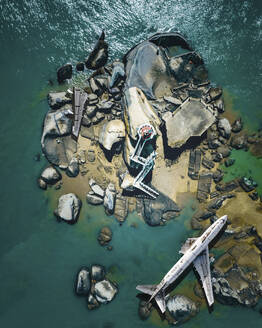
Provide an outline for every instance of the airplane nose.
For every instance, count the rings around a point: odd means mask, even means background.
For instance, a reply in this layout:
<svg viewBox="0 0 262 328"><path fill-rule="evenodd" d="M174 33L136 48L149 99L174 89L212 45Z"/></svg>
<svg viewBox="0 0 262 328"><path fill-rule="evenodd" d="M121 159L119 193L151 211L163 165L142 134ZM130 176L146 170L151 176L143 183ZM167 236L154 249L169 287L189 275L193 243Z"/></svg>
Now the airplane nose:
<svg viewBox="0 0 262 328"><path fill-rule="evenodd" d="M227 215L223 215L225 216L221 217L221 222L222 220L223 224L225 224L227 220Z"/></svg>

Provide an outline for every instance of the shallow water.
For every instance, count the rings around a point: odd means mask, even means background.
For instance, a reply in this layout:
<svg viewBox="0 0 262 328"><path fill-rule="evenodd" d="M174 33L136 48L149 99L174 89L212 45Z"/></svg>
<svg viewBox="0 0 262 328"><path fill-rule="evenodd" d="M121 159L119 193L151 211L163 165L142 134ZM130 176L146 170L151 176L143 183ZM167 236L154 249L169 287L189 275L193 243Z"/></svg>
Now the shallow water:
<svg viewBox="0 0 262 328"><path fill-rule="evenodd" d="M34 155L39 152L42 121L47 110L45 97L49 89L48 80L55 80L55 71L61 65L69 61L74 63L85 58L102 28L106 30L106 38L109 43L111 58L121 57L130 47L157 31L180 30L203 57L210 72L210 79L224 88L233 100L233 109L242 116L247 127L251 129L262 127L261 94L262 60L261 30L262 18L261 1L230 1L226 0L210 1L122 1L118 0L106 1L34 0L9 1L1 0L0 7L1 118L0 143L1 176L0 263L0 326L9 328L24 327L68 327L72 328L93 327L151 327L159 324L155 315L151 321L143 322L138 319L137 312L136 283L156 283L178 257L178 251L185 238L191 234L186 223L192 214L189 204L181 217L165 227L151 228L143 224L134 213L130 215L127 222L121 227L111 218L105 216L102 208L91 208L84 204L79 222L74 226L56 222L52 213L53 207L48 196L36 187L36 178L47 163L43 157L39 163L33 160ZM85 300L74 296L73 282L77 269L83 264L87 265L94 262L100 262L111 268L112 276L119 284L120 292L112 303L92 312L86 309ZM257 327L262 318L258 311L237 307L227 307L215 303L214 312L210 315L205 308L184 327L232 327ZM113 251L109 252L100 247L96 241L96 235L100 227L106 223L113 229ZM232 155L236 155L243 172L247 161L255 179L262 186L260 163L240 152ZM196 281L191 272L184 281ZM139 224L137 229L129 226L133 220ZM50 88L57 89L56 85Z"/></svg>

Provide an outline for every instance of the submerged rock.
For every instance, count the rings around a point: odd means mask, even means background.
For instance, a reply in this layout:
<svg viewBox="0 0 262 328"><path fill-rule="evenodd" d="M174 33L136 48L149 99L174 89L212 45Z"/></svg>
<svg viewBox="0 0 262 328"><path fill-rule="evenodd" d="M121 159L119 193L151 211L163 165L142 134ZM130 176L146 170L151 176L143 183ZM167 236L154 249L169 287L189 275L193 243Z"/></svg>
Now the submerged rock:
<svg viewBox="0 0 262 328"><path fill-rule="evenodd" d="M40 177L37 181L39 188L45 190L47 189L47 183L41 178Z"/></svg>
<svg viewBox="0 0 262 328"><path fill-rule="evenodd" d="M98 69L102 67L106 64L108 57L108 45L105 41L105 34L103 30L94 48L85 62L86 68L94 70Z"/></svg>
<svg viewBox="0 0 262 328"><path fill-rule="evenodd" d="M87 306L89 310L92 310L99 307L100 305L99 303L93 294L90 293L88 296L87 301Z"/></svg>
<svg viewBox="0 0 262 328"><path fill-rule="evenodd" d="M145 301L140 301L139 304L138 312L139 316L141 319L141 320L145 320L148 319L152 311L152 304Z"/></svg>
<svg viewBox="0 0 262 328"><path fill-rule="evenodd" d="M182 295L176 295L174 296L169 298L167 302L167 306L168 314L171 316L167 316L167 320L171 323L176 324L183 323L187 321L198 313L199 310L197 304L187 297Z"/></svg>
<svg viewBox="0 0 262 328"><path fill-rule="evenodd" d="M242 149L246 147L247 143L247 139L245 135L236 135L231 138L231 146L236 149Z"/></svg>
<svg viewBox="0 0 262 328"><path fill-rule="evenodd" d="M58 69L57 74L57 79L59 84L63 83L66 79L71 79L72 75L72 66L71 64L67 64L63 66Z"/></svg>
<svg viewBox="0 0 262 328"><path fill-rule="evenodd" d="M103 227L100 231L97 239L98 239L99 244L102 246L106 245L107 244L111 241L112 237L112 232L110 228L108 227Z"/></svg>
<svg viewBox="0 0 262 328"><path fill-rule="evenodd" d="M95 284L94 289L95 296L98 301L103 304L107 304L108 302L112 301L116 294L117 294L118 290L116 286L108 280L103 280Z"/></svg>
<svg viewBox="0 0 262 328"><path fill-rule="evenodd" d="M71 193L63 195L59 198L57 210L56 208L55 213L55 214L58 218L68 222L71 223L75 223L77 220L80 212L81 206L81 201L75 194Z"/></svg>
<svg viewBox="0 0 262 328"><path fill-rule="evenodd" d="M60 173L56 168L52 166L48 166L42 173L40 178L48 184L54 184L60 180L62 179L62 177Z"/></svg>
<svg viewBox="0 0 262 328"><path fill-rule="evenodd" d="M90 272L88 268L86 267L82 267L79 271L77 275L76 284L75 290L77 295L88 295L89 292L91 287L90 276Z"/></svg>
<svg viewBox="0 0 262 328"><path fill-rule="evenodd" d="M105 123L102 128L100 134L99 138L99 142L105 149L110 151L115 143L123 141L125 137L125 126L122 120L112 120L110 121Z"/></svg>
<svg viewBox="0 0 262 328"><path fill-rule="evenodd" d="M232 132L236 133L240 132L243 128L243 123L241 118L239 118L235 120L232 126Z"/></svg>

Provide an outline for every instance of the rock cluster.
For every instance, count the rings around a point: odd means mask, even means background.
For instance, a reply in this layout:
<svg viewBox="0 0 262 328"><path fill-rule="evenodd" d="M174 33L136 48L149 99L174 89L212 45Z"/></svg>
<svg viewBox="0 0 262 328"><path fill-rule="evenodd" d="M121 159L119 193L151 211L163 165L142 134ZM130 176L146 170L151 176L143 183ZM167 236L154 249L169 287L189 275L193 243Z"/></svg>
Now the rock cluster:
<svg viewBox="0 0 262 328"><path fill-rule="evenodd" d="M106 304L112 301L118 292L118 286L106 278L106 272L104 267L96 264L91 266L91 270L87 267L83 267L78 271L75 284L75 291L78 296L85 296L87 301L87 306L89 310L97 308L102 304Z"/></svg>

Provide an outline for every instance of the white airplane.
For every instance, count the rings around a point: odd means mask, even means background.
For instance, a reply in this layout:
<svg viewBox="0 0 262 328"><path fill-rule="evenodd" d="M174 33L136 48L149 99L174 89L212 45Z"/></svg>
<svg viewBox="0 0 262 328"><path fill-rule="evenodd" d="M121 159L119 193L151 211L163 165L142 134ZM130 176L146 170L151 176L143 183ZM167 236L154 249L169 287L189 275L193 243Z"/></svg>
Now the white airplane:
<svg viewBox="0 0 262 328"><path fill-rule="evenodd" d="M210 270L209 253L208 245L219 233L227 221L227 216L225 215L217 220L198 238L188 238L179 253L184 254L179 260L164 277L158 285L138 285L136 289L146 294L151 295L149 302L154 298L162 313L164 313L166 309L166 304L165 300L169 296L164 294L169 285L173 283L192 262L201 279L203 287L209 306L211 306L214 302L214 301Z"/></svg>

